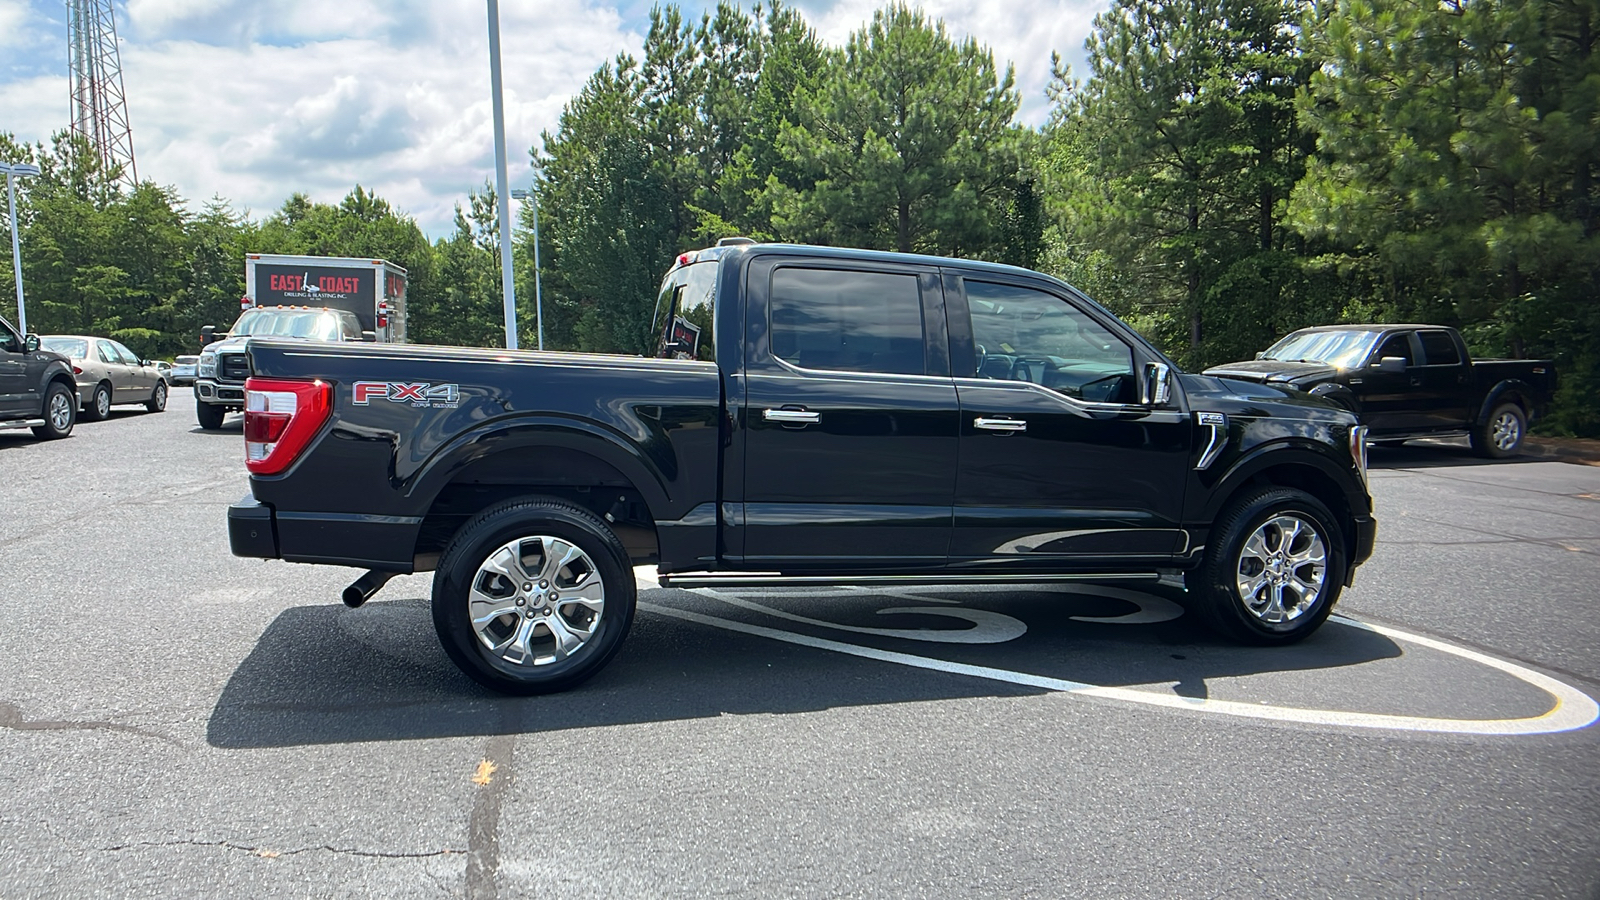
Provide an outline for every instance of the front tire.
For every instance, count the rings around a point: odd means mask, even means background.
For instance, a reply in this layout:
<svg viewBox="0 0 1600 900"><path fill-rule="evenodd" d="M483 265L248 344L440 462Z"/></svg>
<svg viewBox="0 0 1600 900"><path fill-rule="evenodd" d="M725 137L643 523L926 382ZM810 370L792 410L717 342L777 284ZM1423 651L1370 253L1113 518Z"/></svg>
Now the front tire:
<svg viewBox="0 0 1600 900"><path fill-rule="evenodd" d="M636 586L625 549L605 522L587 510L560 500L536 497L507 501L488 508L464 525L446 547L435 575L432 604L435 627L445 652L462 671L487 688L509 694L530 695L568 690L596 674L617 652L630 627L636 604Z"/></svg>
<svg viewBox="0 0 1600 900"><path fill-rule="evenodd" d="M153 390L151 398L144 404L149 412L160 412L164 411L167 405L168 395L168 389L165 381L159 381Z"/></svg>
<svg viewBox="0 0 1600 900"><path fill-rule="evenodd" d="M1272 487L1240 497L1219 519L1201 571L1200 613L1219 634L1244 644L1283 645L1300 641L1320 627L1335 605L1342 587L1345 555L1343 534L1327 505L1298 489Z"/></svg>
<svg viewBox="0 0 1600 900"><path fill-rule="evenodd" d="M110 385L101 383L96 386L89 402L84 409L84 419L90 421L102 421L109 417L112 398Z"/></svg>
<svg viewBox="0 0 1600 900"><path fill-rule="evenodd" d="M1496 406L1483 424L1474 428L1471 434L1471 443L1475 452L1484 457L1494 459L1503 459L1518 455L1526 432L1526 415L1516 403L1506 402Z"/></svg>
<svg viewBox="0 0 1600 900"><path fill-rule="evenodd" d="M42 411L45 424L31 429L37 438L48 440L64 438L71 434L76 418L78 404L75 392L59 382L55 382L46 390L46 396Z"/></svg>
<svg viewBox="0 0 1600 900"><path fill-rule="evenodd" d="M196 406L197 422L203 430L216 430L221 428L226 414L225 408L200 401Z"/></svg>

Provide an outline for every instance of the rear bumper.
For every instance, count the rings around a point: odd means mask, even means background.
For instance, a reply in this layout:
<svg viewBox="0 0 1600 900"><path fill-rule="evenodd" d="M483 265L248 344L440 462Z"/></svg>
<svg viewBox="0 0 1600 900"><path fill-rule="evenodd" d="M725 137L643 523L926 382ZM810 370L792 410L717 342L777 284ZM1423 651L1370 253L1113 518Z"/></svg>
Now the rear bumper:
<svg viewBox="0 0 1600 900"><path fill-rule="evenodd" d="M338 565L376 569L389 572L411 573L414 566L413 554L422 518L320 512L308 513L287 513L278 511L249 495L229 507L228 520L230 547L233 555L250 558L282 559L293 562Z"/></svg>

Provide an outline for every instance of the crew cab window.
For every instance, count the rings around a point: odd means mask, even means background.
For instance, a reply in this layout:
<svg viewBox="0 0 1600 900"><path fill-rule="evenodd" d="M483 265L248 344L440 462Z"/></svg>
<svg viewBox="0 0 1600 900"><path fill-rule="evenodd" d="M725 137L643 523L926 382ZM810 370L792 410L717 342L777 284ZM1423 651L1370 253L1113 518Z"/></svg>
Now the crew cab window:
<svg viewBox="0 0 1600 900"><path fill-rule="evenodd" d="M0 351L7 352L21 352L22 347L22 343L8 325L4 324L0 324Z"/></svg>
<svg viewBox="0 0 1600 900"><path fill-rule="evenodd" d="M773 355L792 365L809 369L901 374L926 374L921 297L916 275L782 266L772 272L770 292L770 343Z"/></svg>
<svg viewBox="0 0 1600 900"><path fill-rule="evenodd" d="M1458 365L1461 361L1454 342L1446 331L1422 331L1417 333L1420 339L1426 365Z"/></svg>
<svg viewBox="0 0 1600 900"><path fill-rule="evenodd" d="M1404 359L1408 367L1415 365L1408 335L1404 334L1396 334L1388 338L1373 358L1374 362L1378 361L1384 358L1396 357Z"/></svg>
<svg viewBox="0 0 1600 900"><path fill-rule="evenodd" d="M1088 402L1133 403L1136 388L1131 347L1066 300L1044 292L1018 286L967 280L965 284L975 345L975 377L1030 382Z"/></svg>
<svg viewBox="0 0 1600 900"><path fill-rule="evenodd" d="M654 323L658 341L657 357L715 361L714 322L715 292L718 263L713 259L676 268L664 280L657 300Z"/></svg>

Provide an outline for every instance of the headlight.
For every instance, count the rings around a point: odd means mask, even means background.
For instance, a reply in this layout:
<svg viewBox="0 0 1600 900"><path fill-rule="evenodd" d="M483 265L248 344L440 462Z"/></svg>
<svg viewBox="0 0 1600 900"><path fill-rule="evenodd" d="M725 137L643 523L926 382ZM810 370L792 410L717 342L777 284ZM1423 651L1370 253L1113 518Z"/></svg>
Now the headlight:
<svg viewBox="0 0 1600 900"><path fill-rule="evenodd" d="M1369 487L1367 443L1368 427L1361 425L1351 426L1349 437L1349 447L1352 458L1357 469L1364 487Z"/></svg>
<svg viewBox="0 0 1600 900"><path fill-rule="evenodd" d="M201 356L198 365L198 374L202 377L215 377L216 367L216 353L206 353Z"/></svg>

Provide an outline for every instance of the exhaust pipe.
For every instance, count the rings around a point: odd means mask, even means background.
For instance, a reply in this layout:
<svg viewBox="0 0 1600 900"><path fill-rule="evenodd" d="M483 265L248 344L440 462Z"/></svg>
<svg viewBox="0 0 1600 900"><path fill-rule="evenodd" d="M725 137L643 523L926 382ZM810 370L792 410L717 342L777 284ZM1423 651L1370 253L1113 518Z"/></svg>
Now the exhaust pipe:
<svg viewBox="0 0 1600 900"><path fill-rule="evenodd" d="M360 577L342 592L342 600L348 607L355 608L361 606L398 573L375 570L369 570Z"/></svg>

